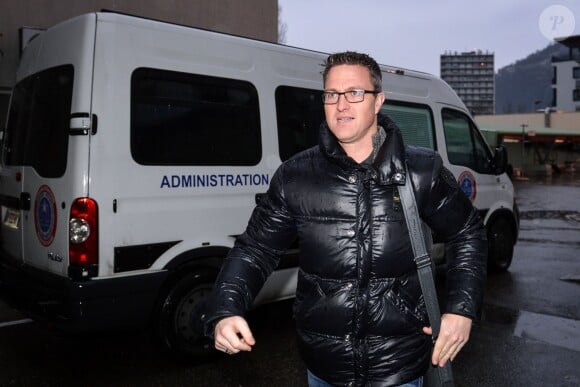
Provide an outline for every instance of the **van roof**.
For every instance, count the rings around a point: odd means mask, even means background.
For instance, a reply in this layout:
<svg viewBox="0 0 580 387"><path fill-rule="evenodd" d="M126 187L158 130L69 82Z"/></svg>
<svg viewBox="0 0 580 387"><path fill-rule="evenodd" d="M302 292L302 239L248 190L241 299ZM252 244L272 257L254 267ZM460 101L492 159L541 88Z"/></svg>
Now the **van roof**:
<svg viewBox="0 0 580 387"><path fill-rule="evenodd" d="M264 44L295 49L302 51L310 52L323 55L329 55L329 53L295 46L278 43L249 37L231 33L227 33L200 27L171 22L165 20L139 16L114 10L104 9L96 13L98 18L102 20L111 20L122 21L124 18L126 21L133 20L140 20L157 23L161 23L191 29L208 32L214 34L233 37L255 42L260 42ZM426 78L438 78L432 74L415 70L393 66L381 63L380 65L384 73L389 73L393 74L422 76Z"/></svg>
<svg viewBox="0 0 580 387"><path fill-rule="evenodd" d="M107 10L80 15L58 24L48 29L44 34L54 28L58 28L75 19L91 17L96 17L97 22L133 25L154 29L174 29L178 30L185 29L210 36L217 40L235 40L256 48L268 50L284 54L307 56L311 59L323 61L329 54L324 52L287 45L227 33L160 20ZM384 88L388 98L396 99L414 97L424 101L428 98L436 102L456 107L468 113L466 107L450 86L438 77L428 73L384 64L380 64L383 75Z"/></svg>
<svg viewBox="0 0 580 387"><path fill-rule="evenodd" d="M393 86L398 83L397 78L404 76L418 81L410 83L406 81L406 87L394 87L398 91L406 88L407 93L397 93L409 96L416 96L425 98L430 96L436 98L439 102L448 104L456 107L468 112L464 104L448 84L435 75L428 73L410 69L393 66L381 63L380 66L383 73L383 81L387 86L385 90L387 94L393 91ZM229 33L220 32L208 29L196 27L155 19L142 17L115 11L104 10L97 13L97 19L104 21L110 21L130 23L158 23L176 27L200 31L217 36L229 38L240 39L247 42L251 45L271 50L290 50L302 54L308 53L318 56L322 59L329 55L329 53L293 46L256 39Z"/></svg>

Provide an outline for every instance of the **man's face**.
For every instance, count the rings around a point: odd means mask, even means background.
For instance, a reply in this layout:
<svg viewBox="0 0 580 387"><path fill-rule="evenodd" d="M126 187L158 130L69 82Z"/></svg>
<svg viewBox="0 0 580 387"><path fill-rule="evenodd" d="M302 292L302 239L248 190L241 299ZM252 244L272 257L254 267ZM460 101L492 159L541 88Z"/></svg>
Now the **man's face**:
<svg viewBox="0 0 580 387"><path fill-rule="evenodd" d="M354 103L348 102L343 94L339 98L338 103L324 105L327 124L332 132L343 146L372 145L372 135L376 133L377 127L377 115L384 100L384 93L375 94L366 93L362 102ZM355 89L374 90L369 70L365 67L360 65L338 65L331 68L327 75L325 86L325 91L345 92Z"/></svg>

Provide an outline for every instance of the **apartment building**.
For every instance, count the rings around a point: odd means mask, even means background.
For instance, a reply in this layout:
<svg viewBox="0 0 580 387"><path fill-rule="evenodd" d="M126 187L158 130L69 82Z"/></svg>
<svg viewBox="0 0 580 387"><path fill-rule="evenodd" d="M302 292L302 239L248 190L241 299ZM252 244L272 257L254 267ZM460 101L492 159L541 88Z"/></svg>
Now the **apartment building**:
<svg viewBox="0 0 580 387"><path fill-rule="evenodd" d="M440 56L440 77L452 87L463 101L473 115L494 114L495 110L495 86L494 63L494 54L486 51L476 50L474 51L458 53L449 51Z"/></svg>

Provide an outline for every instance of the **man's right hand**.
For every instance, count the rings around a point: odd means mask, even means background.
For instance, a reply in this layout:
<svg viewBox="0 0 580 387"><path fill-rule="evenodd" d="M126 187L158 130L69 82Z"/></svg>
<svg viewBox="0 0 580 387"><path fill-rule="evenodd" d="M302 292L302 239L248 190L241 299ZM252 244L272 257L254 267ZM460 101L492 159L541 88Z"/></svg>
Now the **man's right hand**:
<svg viewBox="0 0 580 387"><path fill-rule="evenodd" d="M233 316L224 318L217 323L215 327L215 339L214 343L217 350L230 354L235 354L241 351L251 351L255 341L249 326L244 318L239 316Z"/></svg>

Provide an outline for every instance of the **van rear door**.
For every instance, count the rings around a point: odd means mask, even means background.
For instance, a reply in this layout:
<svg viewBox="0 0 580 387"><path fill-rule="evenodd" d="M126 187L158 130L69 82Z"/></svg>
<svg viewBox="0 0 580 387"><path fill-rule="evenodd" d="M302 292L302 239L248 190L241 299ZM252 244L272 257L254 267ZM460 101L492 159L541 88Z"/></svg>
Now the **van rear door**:
<svg viewBox="0 0 580 387"><path fill-rule="evenodd" d="M94 14L79 17L58 25L34 38L24 52L17 74L17 83L13 91L7 124L3 136L0 199L2 206L2 221L0 233L0 247L4 256L41 270L61 275L67 275L68 259L68 221L71 202L77 197L87 196L89 179L88 160L91 126L92 64L93 60L96 18Z"/></svg>

